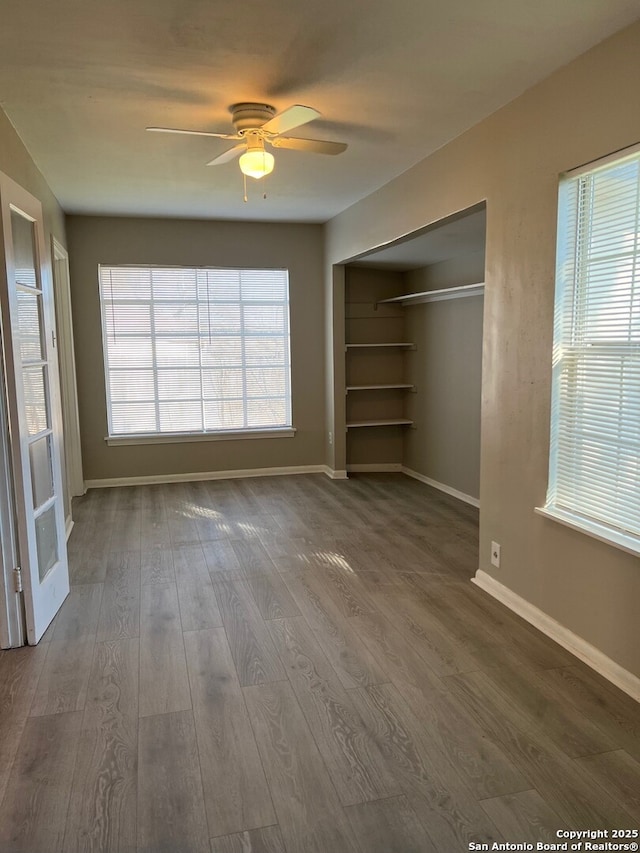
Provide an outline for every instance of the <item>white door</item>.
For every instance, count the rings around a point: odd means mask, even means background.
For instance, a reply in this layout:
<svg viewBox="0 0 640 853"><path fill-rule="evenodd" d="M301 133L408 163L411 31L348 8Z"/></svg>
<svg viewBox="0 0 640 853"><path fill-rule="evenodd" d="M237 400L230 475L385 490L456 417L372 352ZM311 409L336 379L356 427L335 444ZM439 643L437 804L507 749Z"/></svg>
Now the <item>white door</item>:
<svg viewBox="0 0 640 853"><path fill-rule="evenodd" d="M50 263L45 247L40 202L0 172L0 198L3 263L0 272L0 298L2 313L2 335L13 480L17 537L23 588L28 644L37 643L69 592L60 457L62 435L59 387L55 346L54 309Z"/></svg>

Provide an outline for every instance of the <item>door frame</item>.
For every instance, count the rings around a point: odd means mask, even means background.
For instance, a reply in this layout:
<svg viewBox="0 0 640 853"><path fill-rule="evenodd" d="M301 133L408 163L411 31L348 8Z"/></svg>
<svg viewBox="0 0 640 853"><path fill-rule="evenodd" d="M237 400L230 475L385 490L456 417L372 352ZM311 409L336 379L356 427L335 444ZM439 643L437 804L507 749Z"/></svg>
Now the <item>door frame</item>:
<svg viewBox="0 0 640 853"><path fill-rule="evenodd" d="M85 494L86 489L84 484L79 420L78 400L72 315L68 253L62 244L52 235L51 240L54 297L58 340L58 355L63 425L63 444L62 448L65 498L66 530L68 538L73 525L71 510L71 498Z"/></svg>

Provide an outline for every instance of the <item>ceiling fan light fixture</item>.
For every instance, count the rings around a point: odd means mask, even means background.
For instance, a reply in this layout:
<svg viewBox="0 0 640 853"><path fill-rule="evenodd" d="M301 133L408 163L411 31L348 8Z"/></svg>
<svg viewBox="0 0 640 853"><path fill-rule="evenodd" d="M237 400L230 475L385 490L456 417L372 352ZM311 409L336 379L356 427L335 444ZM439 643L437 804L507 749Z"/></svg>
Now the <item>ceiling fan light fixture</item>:
<svg viewBox="0 0 640 853"><path fill-rule="evenodd" d="M240 169L245 175L259 180L273 171L275 161L273 155L269 152L265 151L263 146L260 147L250 148L240 157L239 162Z"/></svg>
<svg viewBox="0 0 640 853"><path fill-rule="evenodd" d="M246 176L259 180L272 173L275 163L274 156L265 149L265 142L274 147L318 154L333 155L342 153L347 147L347 143L284 136L289 132L320 117L320 113L311 107L295 104L276 115L276 108L268 104L243 102L231 105L230 109L234 133L229 133L161 127L147 127L148 131L183 134L234 140L237 144L208 161L207 166L219 166L239 158L240 169L245 178L245 197L246 193Z"/></svg>

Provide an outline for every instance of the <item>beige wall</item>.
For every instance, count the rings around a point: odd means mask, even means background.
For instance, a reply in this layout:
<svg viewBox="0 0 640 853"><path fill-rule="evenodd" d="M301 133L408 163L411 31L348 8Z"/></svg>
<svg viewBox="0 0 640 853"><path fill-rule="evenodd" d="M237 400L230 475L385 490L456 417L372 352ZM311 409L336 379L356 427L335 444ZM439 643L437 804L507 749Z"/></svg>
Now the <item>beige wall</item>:
<svg viewBox="0 0 640 853"><path fill-rule="evenodd" d="M322 464L324 460L325 422L324 395L324 310L322 281L323 235L322 226L149 219L112 218L71 216L67 218L83 457L86 480ZM153 264L206 266L287 267L290 273L290 289L293 423L297 430L295 438L280 438L126 446L106 446L107 425L97 270L99 264Z"/></svg>
<svg viewBox="0 0 640 853"><path fill-rule="evenodd" d="M480 283L484 281L485 271L485 250L466 252L461 247L461 252L458 256L414 270L406 272L406 286L408 292L418 292Z"/></svg>
<svg viewBox="0 0 640 853"><path fill-rule="evenodd" d="M64 214L50 188L26 149L3 111L0 108L0 170L6 174L40 201L43 207L45 230L45 237L49 246L52 233L60 243L65 244L65 227Z"/></svg>
<svg viewBox="0 0 640 853"><path fill-rule="evenodd" d="M408 468L474 498L479 498L483 307L483 296L473 297L419 304L405 308L407 339L416 342L417 351L409 361L408 380L416 385L416 393L408 397L409 413L417 429L405 431L403 464ZM484 251L465 255L406 273L406 292L417 292L477 283L484 281Z"/></svg>
<svg viewBox="0 0 640 853"><path fill-rule="evenodd" d="M637 558L535 515L534 508L544 502L547 482L557 194L558 173L640 141L640 112L632 107L628 95L640 74L640 23L602 43L389 184L332 220L327 227L327 287L332 287L332 266L486 199L487 207L486 287L484 303L483 381L482 403L480 567L625 668L640 676L640 640L637 608L640 597L640 566ZM490 540L502 544L502 569L489 566ZM332 343L335 360L340 357L342 342L337 335ZM335 467L342 467L337 446ZM327 428L338 430L337 418Z"/></svg>

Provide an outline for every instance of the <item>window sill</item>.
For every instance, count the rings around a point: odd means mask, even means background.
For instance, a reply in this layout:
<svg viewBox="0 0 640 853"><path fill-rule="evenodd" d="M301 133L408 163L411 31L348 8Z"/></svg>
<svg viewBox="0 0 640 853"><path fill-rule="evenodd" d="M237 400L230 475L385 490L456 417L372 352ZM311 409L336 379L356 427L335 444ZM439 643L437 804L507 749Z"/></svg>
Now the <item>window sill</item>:
<svg viewBox="0 0 640 853"><path fill-rule="evenodd" d="M626 552L636 556L640 556L640 539L631 534L626 534L600 524L586 520L567 511L549 507L535 507L534 512L539 515L559 523Z"/></svg>
<svg viewBox="0 0 640 853"><path fill-rule="evenodd" d="M234 430L206 433L161 433L114 436L106 436L104 440L110 446L198 442L205 441L286 438L295 437L296 429L292 427L265 429Z"/></svg>

